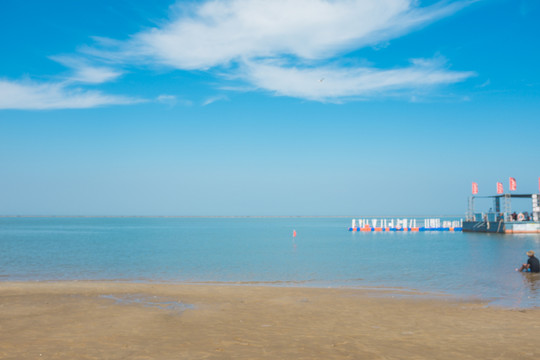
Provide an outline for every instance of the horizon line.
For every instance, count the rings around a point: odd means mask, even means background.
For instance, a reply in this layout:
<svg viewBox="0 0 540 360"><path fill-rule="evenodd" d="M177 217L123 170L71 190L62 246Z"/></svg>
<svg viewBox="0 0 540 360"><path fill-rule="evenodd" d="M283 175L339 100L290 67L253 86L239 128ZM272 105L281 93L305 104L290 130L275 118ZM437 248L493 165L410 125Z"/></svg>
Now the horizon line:
<svg viewBox="0 0 540 360"><path fill-rule="evenodd" d="M0 215L0 218L357 218L361 217L370 218L389 218L412 217L459 217L462 215L450 214L428 215L424 214L422 215Z"/></svg>

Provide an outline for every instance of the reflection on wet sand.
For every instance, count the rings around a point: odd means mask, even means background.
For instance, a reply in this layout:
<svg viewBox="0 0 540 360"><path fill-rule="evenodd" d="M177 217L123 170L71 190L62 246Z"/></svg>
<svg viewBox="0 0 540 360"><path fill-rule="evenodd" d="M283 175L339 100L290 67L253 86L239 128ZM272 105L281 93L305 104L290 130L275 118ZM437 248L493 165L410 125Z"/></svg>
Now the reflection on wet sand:
<svg viewBox="0 0 540 360"><path fill-rule="evenodd" d="M540 273L523 273L523 279L524 283L530 290L529 298L530 297L536 297L540 289Z"/></svg>

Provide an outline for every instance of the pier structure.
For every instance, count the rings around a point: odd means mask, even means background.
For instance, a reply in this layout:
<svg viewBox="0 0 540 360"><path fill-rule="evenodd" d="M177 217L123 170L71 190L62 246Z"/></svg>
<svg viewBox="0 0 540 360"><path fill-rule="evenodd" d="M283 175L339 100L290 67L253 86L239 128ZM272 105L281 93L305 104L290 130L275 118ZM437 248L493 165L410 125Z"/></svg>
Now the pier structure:
<svg viewBox="0 0 540 360"><path fill-rule="evenodd" d="M395 231L415 232L430 231L462 231L462 220L442 220L439 218L426 218L422 219L416 218L379 218L361 218L359 219L352 219L352 224L348 231L369 232L374 231L378 232Z"/></svg>
<svg viewBox="0 0 540 360"><path fill-rule="evenodd" d="M470 196L468 202L468 209L466 219L463 223L463 232L470 232L499 233L540 233L540 194L513 194L508 193L489 196ZM531 211L521 211L517 212L512 210L512 199L531 199ZM493 205L488 212L477 212L475 209L475 203L477 199L493 199Z"/></svg>

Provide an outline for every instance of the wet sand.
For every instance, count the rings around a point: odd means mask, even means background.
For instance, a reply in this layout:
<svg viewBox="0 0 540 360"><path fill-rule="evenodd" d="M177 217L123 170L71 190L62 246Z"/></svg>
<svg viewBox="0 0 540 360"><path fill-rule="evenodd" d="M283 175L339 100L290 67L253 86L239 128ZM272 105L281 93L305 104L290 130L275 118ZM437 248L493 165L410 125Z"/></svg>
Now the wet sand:
<svg viewBox="0 0 540 360"><path fill-rule="evenodd" d="M531 359L540 357L540 308L515 310L486 306L482 303L455 301L444 298L404 297L397 293L371 290L298 288L222 285L152 284L105 282L87 282L25 283L0 282L0 359L395 359Z"/></svg>

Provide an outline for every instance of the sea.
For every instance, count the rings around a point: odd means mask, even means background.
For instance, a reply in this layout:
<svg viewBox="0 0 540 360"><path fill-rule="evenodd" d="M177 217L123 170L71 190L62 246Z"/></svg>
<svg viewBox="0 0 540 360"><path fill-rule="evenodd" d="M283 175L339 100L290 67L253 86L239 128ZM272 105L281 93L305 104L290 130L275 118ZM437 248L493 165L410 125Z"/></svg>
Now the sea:
<svg viewBox="0 0 540 360"><path fill-rule="evenodd" d="M490 306L529 308L540 306L540 274L517 273L515 269L527 260L526 251L533 250L540 254L540 235L533 234L513 235L447 232L349 232L351 218L294 217L262 218L104 217L0 217L0 283L9 281L107 280L114 281L177 283L222 283L242 285L391 289L404 296L444 297L486 302Z"/></svg>

